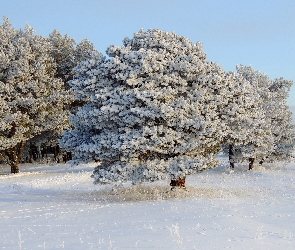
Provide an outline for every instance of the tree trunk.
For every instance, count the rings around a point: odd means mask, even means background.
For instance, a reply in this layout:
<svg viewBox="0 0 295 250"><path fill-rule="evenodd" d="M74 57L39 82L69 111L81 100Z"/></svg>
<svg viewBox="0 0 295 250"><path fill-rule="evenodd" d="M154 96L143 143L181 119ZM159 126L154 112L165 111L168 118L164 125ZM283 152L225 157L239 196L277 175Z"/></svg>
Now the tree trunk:
<svg viewBox="0 0 295 250"><path fill-rule="evenodd" d="M183 178L180 178L176 180L171 180L170 184L171 188L171 190L175 189L177 187L185 189L185 177L181 177Z"/></svg>
<svg viewBox="0 0 295 250"><path fill-rule="evenodd" d="M229 156L230 168L233 169L234 169L234 155L233 146L231 145L229 145Z"/></svg>
<svg viewBox="0 0 295 250"><path fill-rule="evenodd" d="M0 157L4 159L4 160L11 168L11 173L19 173L19 164L23 151L25 143L22 141L12 148L5 150L3 155L0 152Z"/></svg>
<svg viewBox="0 0 295 250"><path fill-rule="evenodd" d="M255 158L249 158L249 170L252 170L254 165Z"/></svg>
<svg viewBox="0 0 295 250"><path fill-rule="evenodd" d="M11 173L15 174L20 172L18 164L13 164L9 165L11 166Z"/></svg>

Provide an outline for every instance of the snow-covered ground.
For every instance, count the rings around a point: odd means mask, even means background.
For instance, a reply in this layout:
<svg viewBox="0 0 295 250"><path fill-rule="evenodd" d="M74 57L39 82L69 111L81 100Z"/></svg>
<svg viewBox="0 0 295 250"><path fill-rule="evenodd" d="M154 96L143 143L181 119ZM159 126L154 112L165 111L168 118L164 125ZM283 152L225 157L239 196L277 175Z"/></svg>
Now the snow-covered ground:
<svg viewBox="0 0 295 250"><path fill-rule="evenodd" d="M9 169L0 165L0 239L0 249L170 249L295 249L295 164L287 164L267 165L248 172L246 166L238 166L233 173L229 172L224 164L217 168L187 177L187 190L169 191L168 180L134 187L126 183L123 188L113 188L109 186L94 186L90 177L93 165L83 165L74 168L68 165L59 165L21 165L22 174L14 175L2 174Z"/></svg>

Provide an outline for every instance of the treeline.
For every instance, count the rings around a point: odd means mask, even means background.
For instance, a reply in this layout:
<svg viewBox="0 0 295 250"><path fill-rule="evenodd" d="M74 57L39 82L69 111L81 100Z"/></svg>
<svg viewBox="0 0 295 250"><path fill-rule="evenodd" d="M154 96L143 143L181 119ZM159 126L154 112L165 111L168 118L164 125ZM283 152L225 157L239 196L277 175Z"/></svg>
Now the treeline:
<svg viewBox="0 0 295 250"><path fill-rule="evenodd" d="M19 172L18 163L25 145L32 140L36 143L53 140L61 137L59 144L64 150L74 153L74 163L96 161L98 165L93 174L96 183L120 181L151 181L170 178L174 184L184 186L184 180L187 175L218 166L218 162L215 157L222 149L228 154L231 168L237 162L248 161L250 170L255 162L276 161L291 161L295 144L294 127L289 109L286 102L292 82L281 78L272 80L266 75L247 66L239 65L236 72L227 72L216 63L207 61L201 43L192 43L189 39L176 34L154 29L136 32L133 38L124 38L122 47L111 45L107 50L107 57L96 51L91 43L85 40L78 44L67 36L55 31L46 38L35 35L30 27L19 31L14 30L6 18L1 26L0 85L1 101L0 147L1 157L12 166L12 172Z"/></svg>
<svg viewBox="0 0 295 250"><path fill-rule="evenodd" d="M97 53L94 47L88 40L84 40L77 44L73 39L66 35L60 34L56 29L47 37L38 36L31 27L27 25L24 30L17 30L13 28L11 22L6 17L0 27L0 116L1 120L0 125L0 156L2 160L11 166L11 173L19 173L19 163L29 158L32 159L30 145L39 147L43 144L48 145L56 145L63 131L70 128L69 118L69 114L77 109L82 103L75 101L74 93L70 89L69 83L73 78L74 74L74 69L80 62L91 58L93 53Z"/></svg>
<svg viewBox="0 0 295 250"><path fill-rule="evenodd" d="M216 63L207 61L200 43L194 44L187 38L156 29L146 31L142 30L134 34L133 38L125 38L122 46L111 45L107 50L108 58L97 57L81 63L76 69L76 74L71 84L72 89L76 94L76 98L89 101L70 117L73 128L65 132L60 141L62 147L75 152L76 162L94 161L100 162L92 174L96 183L123 181L139 182L170 178L172 185L184 186L184 176L218 166L216 156L222 148L229 155L230 167L234 167L235 162L248 161L251 170L255 161L261 164L266 161L287 161L293 159L294 141L294 127L291 120L291 114L286 102L292 82L281 78L273 80L251 67L239 65L236 72L226 72Z"/></svg>

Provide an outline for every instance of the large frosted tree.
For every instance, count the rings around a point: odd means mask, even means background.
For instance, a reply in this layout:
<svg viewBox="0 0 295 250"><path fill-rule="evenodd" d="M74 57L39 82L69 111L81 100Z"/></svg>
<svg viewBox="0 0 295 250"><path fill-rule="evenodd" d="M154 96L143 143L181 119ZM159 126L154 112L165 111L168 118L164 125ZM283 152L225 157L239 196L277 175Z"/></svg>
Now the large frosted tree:
<svg viewBox="0 0 295 250"><path fill-rule="evenodd" d="M15 30L8 19L6 17L0 27L0 156L5 162L11 166L11 172L15 173L19 172L19 166L25 142L37 135L47 131L60 131L69 126L67 114L65 107L72 99L70 93L64 90L64 85L62 80L55 77L56 71L56 64L50 54L52 50L52 46L48 39L36 35L31 27L27 26L24 30Z"/></svg>
<svg viewBox="0 0 295 250"><path fill-rule="evenodd" d="M229 76L215 63L207 62L205 54L200 43L194 44L188 39L184 37L158 30L141 30L130 39L125 37L122 46L110 46L107 51L109 59L105 60L100 56L87 61L77 68L78 74L72 82L72 88L80 98L88 98L89 102L70 118L73 130L65 132L60 142L61 146L74 152L77 161L95 161L100 162L94 171L95 183L118 181L150 181L167 178L176 180L190 174L209 168L215 167L219 164L214 158L224 140L226 128L220 116L219 111L220 104L225 101L227 95L223 89L224 84L231 84L226 80Z"/></svg>

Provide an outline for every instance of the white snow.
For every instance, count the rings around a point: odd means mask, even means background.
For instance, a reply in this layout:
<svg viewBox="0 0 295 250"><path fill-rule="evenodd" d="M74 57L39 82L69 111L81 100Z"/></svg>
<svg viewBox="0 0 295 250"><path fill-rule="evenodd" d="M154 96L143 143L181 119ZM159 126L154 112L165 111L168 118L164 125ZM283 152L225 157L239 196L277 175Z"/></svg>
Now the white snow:
<svg viewBox="0 0 295 250"><path fill-rule="evenodd" d="M77 167L62 164L56 165L22 165L20 175L2 174L9 171L8 167L0 165L0 235L0 249L7 249L295 249L295 164L269 164L247 172L247 166L238 164L234 172L228 171L225 159L220 167L187 177L187 190L169 191L169 180L136 186L127 183L122 187L101 186L93 185L90 177L94 166L90 164Z"/></svg>

